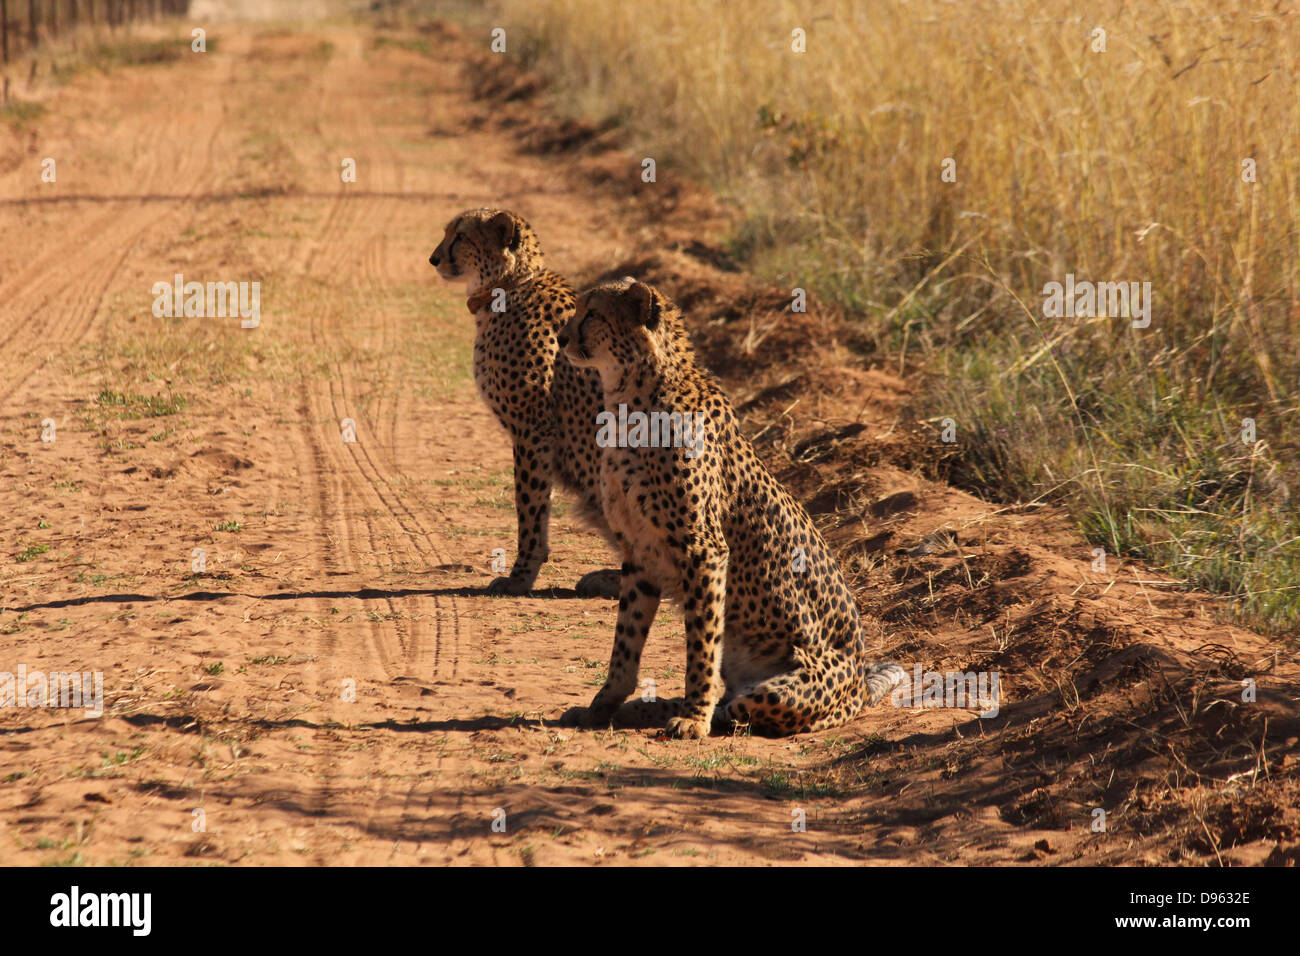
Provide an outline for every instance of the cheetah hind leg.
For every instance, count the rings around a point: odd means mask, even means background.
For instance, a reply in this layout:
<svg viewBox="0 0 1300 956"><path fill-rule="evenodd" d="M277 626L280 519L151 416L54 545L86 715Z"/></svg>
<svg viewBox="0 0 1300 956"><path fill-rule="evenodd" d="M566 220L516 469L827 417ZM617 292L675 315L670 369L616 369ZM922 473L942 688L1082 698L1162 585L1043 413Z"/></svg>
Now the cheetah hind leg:
<svg viewBox="0 0 1300 956"><path fill-rule="evenodd" d="M799 688L809 686L799 683L797 672L783 674L741 690L722 707L718 708L735 727L763 736L785 736L809 729L815 716L809 713L808 703L799 699Z"/></svg>
<svg viewBox="0 0 1300 956"><path fill-rule="evenodd" d="M727 702L726 716L739 725L749 725L753 732L766 736L784 736L795 733L814 732L839 726L855 718L864 706L874 706L887 697L892 690L908 678L907 672L899 665L890 660L867 665L863 670L862 692L850 694L837 706L830 708L816 705L809 695L809 688L815 685L801 680L802 670L796 670L775 676L741 692Z"/></svg>
<svg viewBox="0 0 1300 956"><path fill-rule="evenodd" d="M577 583L575 589L580 597L604 597L617 599L620 595L621 579L621 571L617 568L612 568L591 572L582 576Z"/></svg>

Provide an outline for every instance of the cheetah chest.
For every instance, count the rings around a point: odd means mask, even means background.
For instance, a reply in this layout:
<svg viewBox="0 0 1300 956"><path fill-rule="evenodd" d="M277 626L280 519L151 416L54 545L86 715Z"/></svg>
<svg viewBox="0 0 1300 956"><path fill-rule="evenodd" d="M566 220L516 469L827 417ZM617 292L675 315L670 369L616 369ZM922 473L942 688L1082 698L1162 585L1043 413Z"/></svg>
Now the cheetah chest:
<svg viewBox="0 0 1300 956"><path fill-rule="evenodd" d="M547 359L540 347L521 330L522 320L507 313L493 313L486 307L475 314L476 330L473 365L475 382L481 396L500 421L506 425L527 423L545 407L550 384L545 373Z"/></svg>
<svg viewBox="0 0 1300 956"><path fill-rule="evenodd" d="M678 560L679 556L669 545L667 532L650 517L652 507L640 500L648 491L637 478L618 473L617 466L612 468L608 451L602 461L601 491L603 511L608 524L632 556L634 562L650 576L666 596L677 596L682 582Z"/></svg>

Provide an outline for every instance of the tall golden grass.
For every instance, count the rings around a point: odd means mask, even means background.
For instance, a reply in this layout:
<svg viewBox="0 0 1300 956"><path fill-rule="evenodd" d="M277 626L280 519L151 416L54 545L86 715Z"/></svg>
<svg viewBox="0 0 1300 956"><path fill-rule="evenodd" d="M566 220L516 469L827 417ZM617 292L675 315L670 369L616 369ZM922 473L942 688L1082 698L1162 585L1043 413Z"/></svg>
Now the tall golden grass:
<svg viewBox="0 0 1300 956"><path fill-rule="evenodd" d="M1300 625L1300 525L1290 491L1300 477L1296 398L1300 390L1300 94L1300 14L1283 2L1235 6L1206 0L1097 3L1084 12L1068 0L821 0L657 0L653 3L498 0L493 22L550 79L569 109L594 119L621 120L635 150L711 184L744 212L734 243L760 273L834 296L859 312L891 362L921 371L929 383L917 414L955 418L963 444L955 478L995 496L1062 498L1098 543L1144 556L1230 597L1231 607L1255 625L1286 632ZM1136 330L1124 319L1055 319L1043 313L1043 286L1071 273L1080 279L1152 283L1152 325ZM1241 441L1244 418L1255 421L1259 442ZM795 30L805 31L806 52L795 52Z"/></svg>

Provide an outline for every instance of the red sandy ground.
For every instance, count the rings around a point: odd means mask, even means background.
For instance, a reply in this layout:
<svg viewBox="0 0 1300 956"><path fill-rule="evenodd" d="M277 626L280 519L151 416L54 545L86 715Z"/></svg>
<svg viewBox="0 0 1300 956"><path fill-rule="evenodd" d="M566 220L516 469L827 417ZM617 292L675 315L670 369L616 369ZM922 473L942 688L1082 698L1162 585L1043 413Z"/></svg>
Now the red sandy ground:
<svg viewBox="0 0 1300 956"><path fill-rule="evenodd" d="M1215 621L1213 602L1118 558L1094 574L1090 547L1053 508L995 506L931 479L943 447L901 414L910 386L861 349L844 320L822 306L792 316L787 293L732 271L714 246L727 223L705 195L678 183L640 184L636 159L610 147L608 134L551 119L532 79L499 71L472 85L461 68L474 58L452 28L425 29L426 56L406 33L367 26L300 29L222 26L212 53L82 76L43 99L48 111L19 131L0 127L0 529L0 670L102 670L107 700L101 719L72 710L0 708L0 863L226 864L1286 863L1297 861L1297 668L1292 647ZM838 730L781 741L739 736L681 743L645 730L580 731L558 725L563 710L588 700L605 673L615 604L575 597L571 583L612 556L560 508L540 592L526 598L486 598L493 548L514 549L509 450L469 375L472 326L460 290L442 285L426 261L445 221L463 207L512 207L534 223L554 266L581 281L636 271L687 307L703 357L719 374L769 465L808 505L849 571L879 654L932 670L998 671L1002 711L982 721L973 710L878 707ZM236 320L154 318L151 285L180 271L189 279L262 281L262 327L244 332ZM679 611L664 608L643 664L663 695L680 693L684 652ZM58 182L39 182L42 157L58 158ZM357 159L358 182L340 183L341 158ZM150 418L149 397L185 405ZM341 419L356 420L357 442L340 440ZM1258 701L1242 702L1242 679L1257 680ZM56 441L39 441L44 418L56 419ZM206 571L192 571L192 548L206 550Z"/></svg>

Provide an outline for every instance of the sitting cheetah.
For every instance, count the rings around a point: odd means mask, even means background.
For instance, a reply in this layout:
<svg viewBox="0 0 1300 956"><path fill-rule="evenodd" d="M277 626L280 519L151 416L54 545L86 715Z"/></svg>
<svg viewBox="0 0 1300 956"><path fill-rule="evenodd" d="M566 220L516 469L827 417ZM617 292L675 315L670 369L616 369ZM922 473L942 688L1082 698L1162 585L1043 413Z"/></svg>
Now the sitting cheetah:
<svg viewBox="0 0 1300 956"><path fill-rule="evenodd" d="M545 268L541 248L531 227L521 218L507 211L483 208L465 212L451 220L429 261L444 280L468 282L468 309L475 318L474 377L483 398L510 435L513 445L517 538L516 558L510 573L491 582L488 593L527 595L548 555L551 486L557 480L579 497L579 515L609 539L609 531L601 515L598 489L598 454L590 423L602 408L599 378L593 371L575 369L559 354L556 336L573 312L574 292L561 276ZM579 593L615 597L618 593L618 571L612 569L586 574L577 584Z"/></svg>
<svg viewBox="0 0 1300 956"><path fill-rule="evenodd" d="M565 721L606 726L636 687L640 656L663 594L680 600L685 616L687 651L684 699L662 702L656 709L673 737L704 737L715 719L720 725L749 724L756 733L778 736L833 727L854 718L864 706L877 703L907 676L897 663L870 664L853 595L810 516L769 473L742 432L728 399L695 358L676 307L653 288L625 277L584 291L558 342L572 364L599 373L609 422L616 419L627 440L601 440L601 504L623 559L619 610L608 678L588 708L572 708ZM624 715L645 709L638 701L623 705Z"/></svg>

